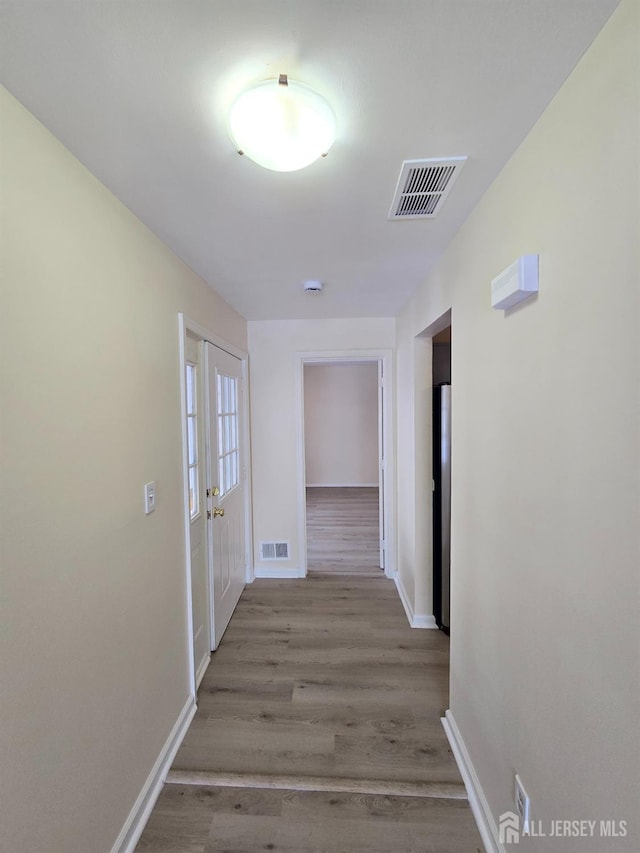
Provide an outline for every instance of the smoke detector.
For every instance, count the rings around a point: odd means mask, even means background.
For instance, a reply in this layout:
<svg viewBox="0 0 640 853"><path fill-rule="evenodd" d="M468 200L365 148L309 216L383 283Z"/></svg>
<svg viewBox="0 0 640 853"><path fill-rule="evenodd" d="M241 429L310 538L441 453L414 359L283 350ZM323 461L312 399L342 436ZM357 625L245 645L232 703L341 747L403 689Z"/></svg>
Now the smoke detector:
<svg viewBox="0 0 640 853"><path fill-rule="evenodd" d="M303 286L305 292L313 293L317 293L323 291L323 283L318 280L306 280Z"/></svg>

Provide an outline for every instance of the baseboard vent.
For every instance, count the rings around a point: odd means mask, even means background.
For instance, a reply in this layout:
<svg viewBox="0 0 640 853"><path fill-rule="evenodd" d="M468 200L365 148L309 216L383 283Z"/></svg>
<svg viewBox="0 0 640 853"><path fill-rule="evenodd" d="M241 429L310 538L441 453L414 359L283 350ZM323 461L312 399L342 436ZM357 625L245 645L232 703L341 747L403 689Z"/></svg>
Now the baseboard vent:
<svg viewBox="0 0 640 853"><path fill-rule="evenodd" d="M262 560L286 560L290 559L289 542L260 542L260 552Z"/></svg>

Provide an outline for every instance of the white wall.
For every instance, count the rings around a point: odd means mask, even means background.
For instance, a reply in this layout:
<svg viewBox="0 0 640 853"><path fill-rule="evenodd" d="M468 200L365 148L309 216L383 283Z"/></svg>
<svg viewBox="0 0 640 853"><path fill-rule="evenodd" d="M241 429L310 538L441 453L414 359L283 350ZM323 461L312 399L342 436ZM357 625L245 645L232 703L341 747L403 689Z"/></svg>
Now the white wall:
<svg viewBox="0 0 640 853"><path fill-rule="evenodd" d="M366 319L266 321L249 321L248 326L250 365L250 382L254 541L290 541L292 558L282 566L296 569L303 565L304 556L301 552L298 525L298 486L301 475L297 456L299 412L302 401L297 398L296 377L296 353L350 351L393 348L395 344L395 320L386 318ZM256 552L256 568L272 568L274 564L261 562Z"/></svg>
<svg viewBox="0 0 640 853"><path fill-rule="evenodd" d="M413 415L428 373L421 333L452 307L453 470L452 499L451 708L495 818L513 806L513 773L520 772L537 819L617 818L629 820L632 836L617 842L583 838L575 841L529 840L527 851L579 850L588 853L638 851L640 673L639 592L640 580L640 358L639 3L625 0L457 236L397 323L400 570L418 611L428 607L428 570L417 551L426 545L417 532L425 495L402 485L427 435ZM524 252L540 254L540 295L508 316L490 309L490 280Z"/></svg>
<svg viewBox="0 0 640 853"><path fill-rule="evenodd" d="M246 323L173 255L51 135L2 88L2 197L3 271L0 352L2 404L2 593L0 830L2 850L35 853L96 853L110 850L189 694L185 598L178 343L178 312L185 312L238 346L246 348ZM157 510L149 517L143 513L143 483L157 482Z"/></svg>
<svg viewBox="0 0 640 853"><path fill-rule="evenodd" d="M304 368L304 415L306 484L316 486L378 486L378 367L377 363L306 364Z"/></svg>

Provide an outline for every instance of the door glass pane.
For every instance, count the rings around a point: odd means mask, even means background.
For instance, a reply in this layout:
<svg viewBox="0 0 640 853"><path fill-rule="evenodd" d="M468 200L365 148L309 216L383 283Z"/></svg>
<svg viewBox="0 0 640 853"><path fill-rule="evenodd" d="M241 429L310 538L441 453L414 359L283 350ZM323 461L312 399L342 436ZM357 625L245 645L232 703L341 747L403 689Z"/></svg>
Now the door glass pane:
<svg viewBox="0 0 640 853"><path fill-rule="evenodd" d="M189 465L195 464L197 460L196 447L196 419L192 417L187 418L188 434L187 438L188 450L188 461Z"/></svg>
<svg viewBox="0 0 640 853"><path fill-rule="evenodd" d="M192 466L189 470L189 495L190 517L193 518L199 512L198 503L198 485L197 468Z"/></svg>
<svg viewBox="0 0 640 853"><path fill-rule="evenodd" d="M187 429L188 480L190 516L192 520L199 512L199 482L197 462L197 367L195 363L186 363L185 368L186 389Z"/></svg>
<svg viewBox="0 0 640 853"><path fill-rule="evenodd" d="M219 482L221 495L226 494L239 483L239 454L238 449L239 435L237 410L238 402L238 379L218 373L217 378L217 392L218 396L217 409L218 446L217 447Z"/></svg>
<svg viewBox="0 0 640 853"><path fill-rule="evenodd" d="M186 366L186 384L187 406L187 414L195 414L195 365L188 363Z"/></svg>

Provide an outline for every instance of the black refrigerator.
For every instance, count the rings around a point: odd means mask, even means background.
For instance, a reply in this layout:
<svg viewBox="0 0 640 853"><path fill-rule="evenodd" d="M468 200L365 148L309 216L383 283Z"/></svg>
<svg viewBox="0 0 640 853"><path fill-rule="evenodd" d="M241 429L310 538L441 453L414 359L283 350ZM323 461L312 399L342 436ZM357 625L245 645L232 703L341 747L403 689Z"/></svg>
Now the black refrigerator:
<svg viewBox="0 0 640 853"><path fill-rule="evenodd" d="M433 542L434 546L433 563L433 585L434 617L439 628L449 635L450 627L450 552L451 530L451 384L441 384L433 387Z"/></svg>

